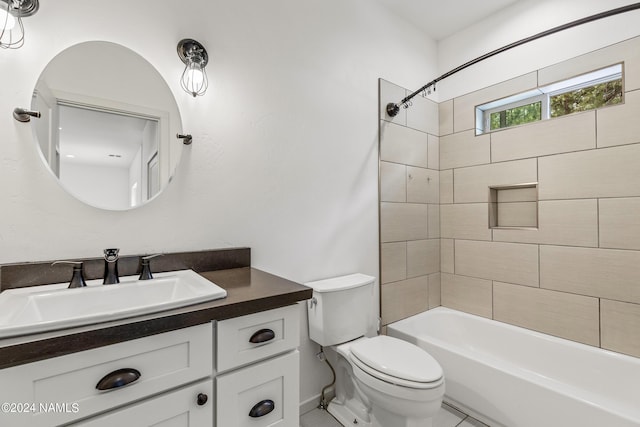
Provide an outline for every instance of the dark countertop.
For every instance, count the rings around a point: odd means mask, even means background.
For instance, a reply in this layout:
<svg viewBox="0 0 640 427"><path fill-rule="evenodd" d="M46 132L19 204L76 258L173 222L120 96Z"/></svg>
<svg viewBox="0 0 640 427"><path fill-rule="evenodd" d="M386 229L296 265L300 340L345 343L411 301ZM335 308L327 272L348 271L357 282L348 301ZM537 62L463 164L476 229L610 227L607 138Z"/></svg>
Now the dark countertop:
<svg viewBox="0 0 640 427"><path fill-rule="evenodd" d="M116 321L51 332L4 339L0 339L0 369L108 345L205 323L215 320L222 320L285 306L311 298L312 290L295 282L249 267L201 272L200 274L228 291L226 298L158 313Z"/></svg>

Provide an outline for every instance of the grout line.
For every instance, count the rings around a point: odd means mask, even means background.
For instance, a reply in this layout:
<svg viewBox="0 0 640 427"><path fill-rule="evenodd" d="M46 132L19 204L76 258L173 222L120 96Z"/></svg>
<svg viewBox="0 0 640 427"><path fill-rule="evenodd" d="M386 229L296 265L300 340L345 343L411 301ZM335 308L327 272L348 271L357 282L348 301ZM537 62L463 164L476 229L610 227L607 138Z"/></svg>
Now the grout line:
<svg viewBox="0 0 640 427"><path fill-rule="evenodd" d="M598 298L597 300L598 306L598 347L602 348L602 306L601 301L602 303L602 298Z"/></svg>
<svg viewBox="0 0 640 427"><path fill-rule="evenodd" d="M538 249L537 253L538 257L538 288L541 288L541 246L542 245L538 244Z"/></svg>
<svg viewBox="0 0 640 427"><path fill-rule="evenodd" d="M456 239L454 238L450 240L452 240L453 250L453 273L448 273L451 274L456 274L456 259L455 255L456 249Z"/></svg>
<svg viewBox="0 0 640 427"><path fill-rule="evenodd" d="M599 248L601 247L600 240L600 198L596 199L596 206L597 222L596 226L597 232L597 247Z"/></svg>
<svg viewBox="0 0 640 427"><path fill-rule="evenodd" d="M496 280L491 279L491 319L495 319L495 309L494 304L495 296L494 298L495 292L495 285L494 287Z"/></svg>

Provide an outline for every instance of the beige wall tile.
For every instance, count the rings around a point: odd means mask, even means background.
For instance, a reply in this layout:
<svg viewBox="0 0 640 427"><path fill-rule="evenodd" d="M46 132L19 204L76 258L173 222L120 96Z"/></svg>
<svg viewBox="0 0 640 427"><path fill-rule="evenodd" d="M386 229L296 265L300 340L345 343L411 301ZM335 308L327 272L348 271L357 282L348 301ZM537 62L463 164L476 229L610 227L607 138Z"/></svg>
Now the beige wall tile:
<svg viewBox="0 0 640 427"><path fill-rule="evenodd" d="M640 358L640 305L615 301L611 301L603 299L601 302L601 347L607 349L631 355Z"/></svg>
<svg viewBox="0 0 640 427"><path fill-rule="evenodd" d="M540 87L542 86L612 65L625 61L625 86L626 90L631 90L640 88L640 37L635 38L625 41L559 63L540 70L538 71Z"/></svg>
<svg viewBox="0 0 640 427"><path fill-rule="evenodd" d="M621 197L640 196L640 168L637 163L640 156L640 144L631 145L542 157L538 160L539 164L539 196L541 200L608 197Z"/></svg>
<svg viewBox="0 0 640 427"><path fill-rule="evenodd" d="M439 171L409 166L406 169L407 195L407 201L411 203L439 203Z"/></svg>
<svg viewBox="0 0 640 427"><path fill-rule="evenodd" d="M435 273L440 271L440 250L439 239L431 239L427 240L407 241L407 255L406 259L407 265L407 277L410 278Z"/></svg>
<svg viewBox="0 0 640 427"><path fill-rule="evenodd" d="M595 110L563 117L546 120L527 125L519 126L491 133L491 161L496 162L533 157L588 149L596 147Z"/></svg>
<svg viewBox="0 0 640 427"><path fill-rule="evenodd" d="M454 266L454 239L446 239L444 238L440 240L441 255L440 253L441 264L440 268L442 273L455 273Z"/></svg>
<svg viewBox="0 0 640 427"><path fill-rule="evenodd" d="M448 170L440 171L440 203L454 203L454 183L453 176L454 174L452 169Z"/></svg>
<svg viewBox="0 0 640 427"><path fill-rule="evenodd" d="M381 211L381 242L388 242L426 239L428 236L427 223L428 225L428 206L424 204L392 203L382 202L380 207Z"/></svg>
<svg viewBox="0 0 640 427"><path fill-rule="evenodd" d="M382 324L385 325L424 311L428 309L428 275L383 285L381 287L382 309Z"/></svg>
<svg viewBox="0 0 640 427"><path fill-rule="evenodd" d="M431 309L437 307L441 305L441 273L435 273L428 276L429 293L428 304L428 308Z"/></svg>
<svg viewBox="0 0 640 427"><path fill-rule="evenodd" d="M560 245L598 247L598 201L594 199L581 199L575 200L541 201L538 205L539 222L537 230L493 229L493 240L497 241L527 243L553 244Z"/></svg>
<svg viewBox="0 0 640 427"><path fill-rule="evenodd" d="M428 238L433 239L440 238L440 205L430 204L428 207Z"/></svg>
<svg viewBox="0 0 640 427"><path fill-rule="evenodd" d="M493 316L495 320L501 321L545 333L595 346L599 346L599 306L597 298L583 296L499 282L493 282Z"/></svg>
<svg viewBox="0 0 640 427"><path fill-rule="evenodd" d="M406 270L407 268L407 257L406 242L396 242L392 243L385 243L381 244L381 284L403 280L407 278Z"/></svg>
<svg viewBox="0 0 640 427"><path fill-rule="evenodd" d="M455 240L455 268L456 274L531 286L538 286L539 282L538 265L538 245L495 242L489 242L465 240Z"/></svg>
<svg viewBox="0 0 640 427"><path fill-rule="evenodd" d="M412 106L407 110L407 126L433 135L439 135L439 125L438 112L439 108L437 103L427 98L418 95L411 100Z"/></svg>
<svg viewBox="0 0 640 427"><path fill-rule="evenodd" d="M439 161L439 137L431 135L428 135L428 169L440 170Z"/></svg>
<svg viewBox="0 0 640 427"><path fill-rule="evenodd" d="M428 167L428 134L396 124L383 121L380 127L380 151L381 160L408 165L424 167Z"/></svg>
<svg viewBox="0 0 640 427"><path fill-rule="evenodd" d="M397 103L407 95L407 90L404 88L385 80L379 78L379 98L380 102L379 109L379 117L383 120L390 122L392 122L406 126L407 120L407 110L402 108L397 116L391 118L386 112L386 105L391 102Z"/></svg>
<svg viewBox="0 0 640 427"><path fill-rule="evenodd" d="M439 135L447 135L453 133L453 99L439 103Z"/></svg>
<svg viewBox="0 0 640 427"><path fill-rule="evenodd" d="M458 169L454 171L454 196L455 203L489 202L489 186L504 186L536 182L538 181L537 172L537 159L526 159Z"/></svg>
<svg viewBox="0 0 640 427"><path fill-rule="evenodd" d="M640 142L640 115L640 90L625 93L625 103L623 104L600 109L597 112L597 126L598 134L597 147L603 147L621 145Z"/></svg>
<svg viewBox="0 0 640 427"><path fill-rule="evenodd" d="M537 84L537 72L532 72L522 76L488 87L454 99L454 132L458 132L473 129L475 133L475 107L477 106L531 89L536 88Z"/></svg>
<svg viewBox="0 0 640 427"><path fill-rule="evenodd" d="M540 286L544 288L590 296L599 297L636 303L640 303L640 267L640 252L635 251L554 246L542 245L540 249Z"/></svg>
<svg viewBox="0 0 640 427"><path fill-rule="evenodd" d="M446 307L489 318L492 318L492 281L444 273L441 273L441 304Z"/></svg>
<svg viewBox="0 0 640 427"><path fill-rule="evenodd" d="M502 202L497 204L497 226L502 227L537 227L537 202Z"/></svg>
<svg viewBox="0 0 640 427"><path fill-rule="evenodd" d="M406 202L407 200L406 166L401 164L386 162L380 162L380 181L381 201L386 202Z"/></svg>
<svg viewBox="0 0 640 427"><path fill-rule="evenodd" d="M475 240L491 240L491 230L489 229L488 204L484 203L474 203L472 204L445 204L440 206L441 214L441 237L446 238L468 239Z"/></svg>
<svg viewBox="0 0 640 427"><path fill-rule="evenodd" d="M496 192L497 194L497 202L504 203L514 202L518 202L537 201L537 186L527 187L507 189L500 189Z"/></svg>
<svg viewBox="0 0 640 427"><path fill-rule="evenodd" d="M599 206L600 247L607 248L630 249L640 250L640 198L622 198L618 199L600 199Z"/></svg>
<svg viewBox="0 0 640 427"><path fill-rule="evenodd" d="M476 136L474 131L470 130L440 137L440 163L441 169L446 169L484 164L490 163L490 134Z"/></svg>

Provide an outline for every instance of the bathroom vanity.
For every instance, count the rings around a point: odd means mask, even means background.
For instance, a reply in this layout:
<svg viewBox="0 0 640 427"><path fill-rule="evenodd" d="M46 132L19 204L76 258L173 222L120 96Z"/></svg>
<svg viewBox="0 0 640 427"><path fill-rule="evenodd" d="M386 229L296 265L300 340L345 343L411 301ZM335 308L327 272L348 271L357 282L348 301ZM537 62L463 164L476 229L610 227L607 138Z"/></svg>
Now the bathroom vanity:
<svg viewBox="0 0 640 427"><path fill-rule="evenodd" d="M198 272L227 291L227 298L122 320L0 340L0 401L3 405L0 415L0 425L37 427L63 425L100 426L123 425L201 426L297 426L299 398L299 306L297 302L310 298L312 290L298 284L250 267Z"/></svg>

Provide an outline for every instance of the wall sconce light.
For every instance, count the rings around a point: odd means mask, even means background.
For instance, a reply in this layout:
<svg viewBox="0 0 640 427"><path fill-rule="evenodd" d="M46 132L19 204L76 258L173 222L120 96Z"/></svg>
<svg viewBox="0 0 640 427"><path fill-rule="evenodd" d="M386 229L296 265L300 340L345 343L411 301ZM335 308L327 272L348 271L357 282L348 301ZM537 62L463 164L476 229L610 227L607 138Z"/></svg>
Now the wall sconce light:
<svg viewBox="0 0 640 427"><path fill-rule="evenodd" d="M0 0L0 48L9 49L17 49L23 46L24 42L24 27L21 18L30 16L36 13L39 8L39 0Z"/></svg>
<svg viewBox="0 0 640 427"><path fill-rule="evenodd" d="M204 47L198 42L192 39L183 39L178 43L177 50L179 57L186 66L181 78L181 88L194 97L204 95L208 87L208 81L205 68L208 62L208 55Z"/></svg>

